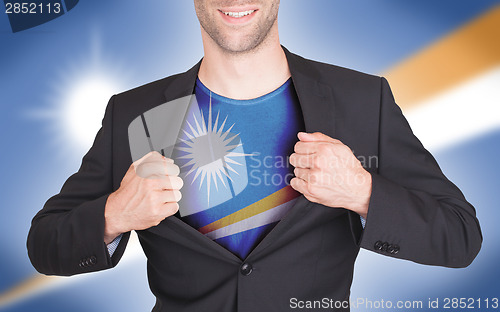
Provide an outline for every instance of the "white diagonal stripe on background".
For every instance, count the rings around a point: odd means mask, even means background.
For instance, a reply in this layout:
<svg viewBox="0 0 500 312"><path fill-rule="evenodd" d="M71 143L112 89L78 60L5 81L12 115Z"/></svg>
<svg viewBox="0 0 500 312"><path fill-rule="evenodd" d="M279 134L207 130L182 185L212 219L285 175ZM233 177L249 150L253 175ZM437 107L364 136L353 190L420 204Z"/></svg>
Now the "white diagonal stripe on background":
<svg viewBox="0 0 500 312"><path fill-rule="evenodd" d="M296 202L297 198L295 198L283 204L277 206L261 213L251 217L232 224L208 233L205 235L213 240L225 237L232 235L278 221L285 215Z"/></svg>

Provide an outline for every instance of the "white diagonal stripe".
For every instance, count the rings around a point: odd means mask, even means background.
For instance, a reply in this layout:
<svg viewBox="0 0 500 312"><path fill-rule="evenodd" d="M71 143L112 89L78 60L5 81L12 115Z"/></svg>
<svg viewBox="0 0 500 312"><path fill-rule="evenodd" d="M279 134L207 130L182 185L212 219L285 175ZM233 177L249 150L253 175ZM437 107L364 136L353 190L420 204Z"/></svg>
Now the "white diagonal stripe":
<svg viewBox="0 0 500 312"><path fill-rule="evenodd" d="M297 199L297 197L283 204L277 206L268 210L246 219L240 221L235 223L213 231L206 234L205 235L213 240L228 236L259 227L268 224L281 220L283 216L287 213L294 204Z"/></svg>
<svg viewBox="0 0 500 312"><path fill-rule="evenodd" d="M441 150L500 128L500 65L492 70L443 92L436 97L418 104L415 108L409 109L405 114L415 134L428 149L432 151Z"/></svg>

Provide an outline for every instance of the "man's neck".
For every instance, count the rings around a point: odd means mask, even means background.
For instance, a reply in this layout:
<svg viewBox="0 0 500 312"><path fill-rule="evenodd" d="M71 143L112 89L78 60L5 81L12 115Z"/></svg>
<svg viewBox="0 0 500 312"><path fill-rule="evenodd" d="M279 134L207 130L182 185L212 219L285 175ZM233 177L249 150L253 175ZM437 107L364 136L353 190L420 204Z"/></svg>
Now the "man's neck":
<svg viewBox="0 0 500 312"><path fill-rule="evenodd" d="M229 53L218 46L211 40L204 40L204 47L205 55L202 61L198 76L205 86L215 93L233 99L253 99L271 92L279 87L291 76L290 73L286 56L280 44L277 36L269 36L258 48L246 53Z"/></svg>

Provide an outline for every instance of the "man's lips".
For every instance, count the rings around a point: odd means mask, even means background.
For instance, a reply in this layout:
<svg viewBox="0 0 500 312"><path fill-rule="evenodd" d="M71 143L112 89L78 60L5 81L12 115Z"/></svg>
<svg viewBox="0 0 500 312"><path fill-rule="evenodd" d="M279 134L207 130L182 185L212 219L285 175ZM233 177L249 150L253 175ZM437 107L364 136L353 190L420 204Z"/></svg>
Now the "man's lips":
<svg viewBox="0 0 500 312"><path fill-rule="evenodd" d="M244 8L232 9L228 8L226 9L219 9L219 12L223 18L227 23L235 24L239 24L244 23L252 19L255 15L258 10L256 9L248 8Z"/></svg>

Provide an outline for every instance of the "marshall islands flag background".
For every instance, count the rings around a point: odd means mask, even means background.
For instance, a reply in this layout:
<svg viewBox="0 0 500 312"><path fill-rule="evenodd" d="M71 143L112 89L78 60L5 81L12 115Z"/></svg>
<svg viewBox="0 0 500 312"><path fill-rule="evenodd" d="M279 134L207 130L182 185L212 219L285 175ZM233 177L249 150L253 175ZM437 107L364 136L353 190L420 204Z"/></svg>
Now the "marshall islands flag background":
<svg viewBox="0 0 500 312"><path fill-rule="evenodd" d="M112 94L188 69L202 57L201 39L192 1L115 1L82 1L54 1L62 4L62 13L29 26L16 25L3 8L0 14L0 128L2 185L0 200L0 310L10 312L149 311L155 303L146 280L146 261L136 239L132 237L122 262L112 270L67 278L38 275L28 260L25 244L31 219L49 197L58 192L66 178L78 169L82 156L90 146L100 124L107 101ZM353 311L413 310L417 311L499 311L500 274L498 258L500 212L497 197L500 187L500 0L409 0L314 0L310 1L282 0L279 18L281 41L288 49L305 57L387 77L397 102L401 106L415 133L436 158L446 175L460 187L469 201L476 207L484 238L482 250L472 265L465 269L454 269L426 266L389 258L362 250L356 265L351 297Z"/></svg>

